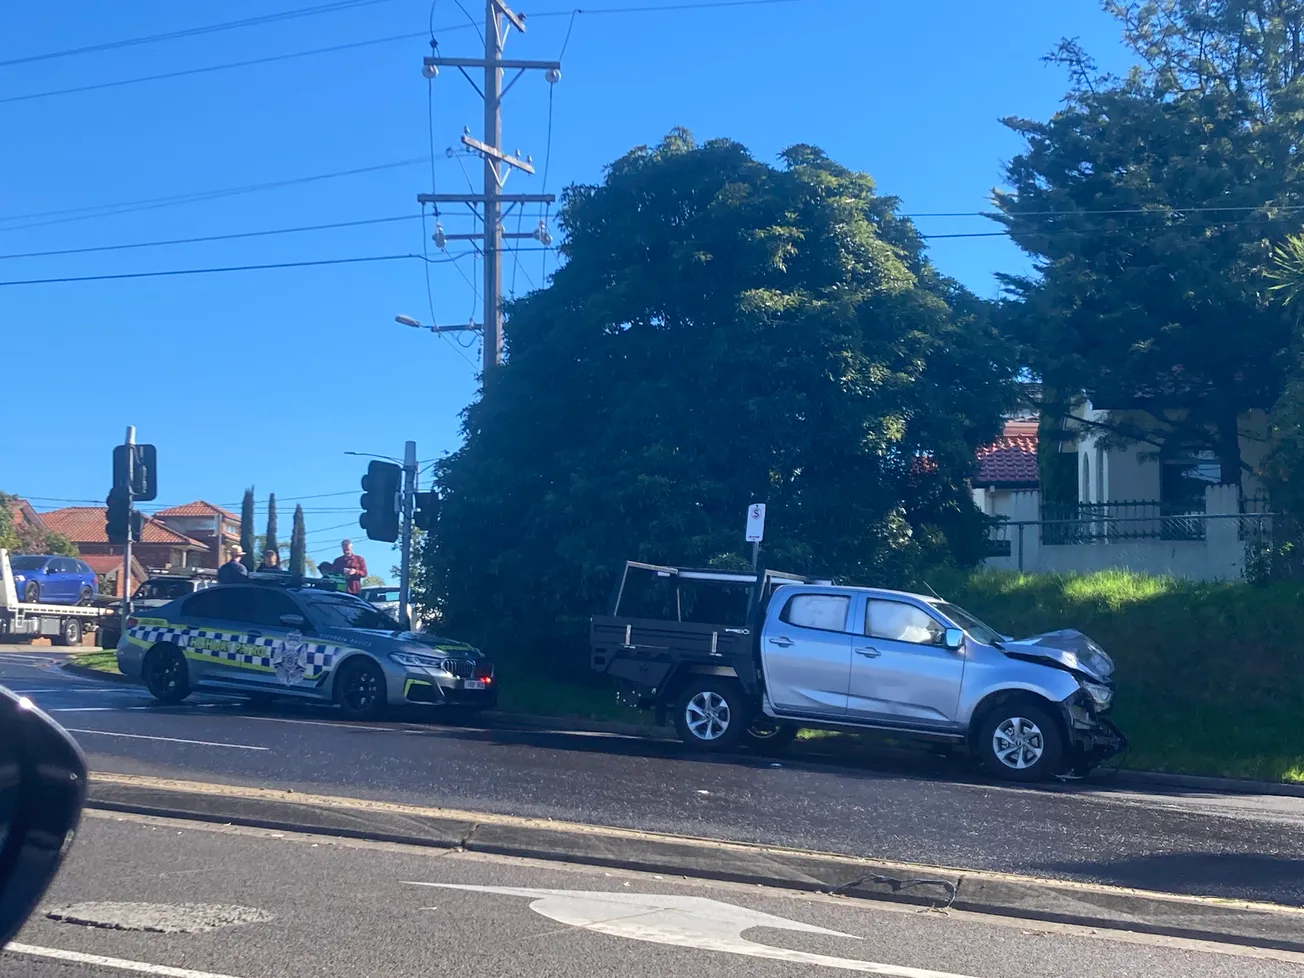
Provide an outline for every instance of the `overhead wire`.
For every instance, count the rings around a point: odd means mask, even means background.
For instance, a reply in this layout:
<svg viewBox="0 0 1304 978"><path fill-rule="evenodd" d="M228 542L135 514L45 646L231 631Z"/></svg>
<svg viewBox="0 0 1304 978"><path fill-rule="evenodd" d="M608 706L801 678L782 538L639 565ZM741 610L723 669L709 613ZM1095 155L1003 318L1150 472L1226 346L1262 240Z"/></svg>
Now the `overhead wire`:
<svg viewBox="0 0 1304 978"><path fill-rule="evenodd" d="M392 0L337 0L330 3L203 26L88 45L34 55L29 55L0 61L0 68L101 52L165 41L185 38L294 19L309 16L346 10L388 2Z"/></svg>

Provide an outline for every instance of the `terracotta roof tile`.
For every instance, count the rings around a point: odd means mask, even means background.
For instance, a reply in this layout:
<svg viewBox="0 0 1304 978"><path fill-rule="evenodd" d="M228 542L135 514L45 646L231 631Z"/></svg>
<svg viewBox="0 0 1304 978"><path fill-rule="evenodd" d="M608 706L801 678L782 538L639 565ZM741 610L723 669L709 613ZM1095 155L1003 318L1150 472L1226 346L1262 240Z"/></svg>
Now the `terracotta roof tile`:
<svg viewBox="0 0 1304 978"><path fill-rule="evenodd" d="M1036 487L1039 481L1037 458L1038 423L1034 421L1008 421L1005 425L1002 437L992 444L980 449L977 454L979 465L978 472L973 481L974 487L981 488L995 485Z"/></svg>
<svg viewBox="0 0 1304 978"><path fill-rule="evenodd" d="M233 520L240 520L237 515L215 505L202 500L192 502L158 511L153 515L158 516L207 516L220 515Z"/></svg>
<svg viewBox="0 0 1304 978"><path fill-rule="evenodd" d="M42 520L50 531L61 534L77 544L108 544L105 531L106 507L66 507L41 514ZM146 517L143 526L141 542L147 544L163 544L203 550L209 549L206 545L173 530L154 518Z"/></svg>

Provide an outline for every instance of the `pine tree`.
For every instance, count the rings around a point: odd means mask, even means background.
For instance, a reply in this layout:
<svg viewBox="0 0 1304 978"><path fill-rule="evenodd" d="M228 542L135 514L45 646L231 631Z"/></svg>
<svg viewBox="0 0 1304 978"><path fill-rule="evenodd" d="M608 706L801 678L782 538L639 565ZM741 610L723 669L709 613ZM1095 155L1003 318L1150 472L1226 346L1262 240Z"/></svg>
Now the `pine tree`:
<svg viewBox="0 0 1304 978"><path fill-rule="evenodd" d="M267 523L265 536L264 549L272 551L279 555L279 547L276 502L274 493L269 495Z"/></svg>
<svg viewBox="0 0 1304 978"><path fill-rule="evenodd" d="M306 567L306 539L303 510L301 505L296 505L293 517L289 562L290 566L290 573L300 577L305 575Z"/></svg>
<svg viewBox="0 0 1304 978"><path fill-rule="evenodd" d="M254 561L255 539L254 528L254 487L247 488L242 501L240 545L244 552L242 562L250 572L255 569L256 565Z"/></svg>

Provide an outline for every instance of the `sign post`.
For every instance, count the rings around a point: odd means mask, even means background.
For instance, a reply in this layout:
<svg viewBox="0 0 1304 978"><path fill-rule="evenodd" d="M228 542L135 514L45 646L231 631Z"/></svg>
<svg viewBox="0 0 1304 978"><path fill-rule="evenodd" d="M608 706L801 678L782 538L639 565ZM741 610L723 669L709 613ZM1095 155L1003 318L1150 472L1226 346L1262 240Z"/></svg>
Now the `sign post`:
<svg viewBox="0 0 1304 978"><path fill-rule="evenodd" d="M754 572L758 569L759 544L763 540L766 510L766 503L753 503L748 507L746 527L746 541L752 544L752 568Z"/></svg>

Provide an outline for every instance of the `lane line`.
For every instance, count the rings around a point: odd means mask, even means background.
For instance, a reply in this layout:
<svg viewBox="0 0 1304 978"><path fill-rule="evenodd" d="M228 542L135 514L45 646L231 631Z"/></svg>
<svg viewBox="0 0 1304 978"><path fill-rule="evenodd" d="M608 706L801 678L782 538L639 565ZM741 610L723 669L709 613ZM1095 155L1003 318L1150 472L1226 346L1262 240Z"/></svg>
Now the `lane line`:
<svg viewBox="0 0 1304 978"><path fill-rule="evenodd" d="M44 712L122 712L121 708L113 707L78 707L74 708L71 707L67 708L46 708Z"/></svg>
<svg viewBox="0 0 1304 978"><path fill-rule="evenodd" d="M204 741L160 736L145 735L89 729L66 728L70 733L100 735L114 737L178 743L184 744L256 751L271 751L268 747Z"/></svg>
<svg viewBox="0 0 1304 978"><path fill-rule="evenodd" d="M162 976L166 978L237 978L235 976L167 966L80 952L10 942L5 948L6 952L41 957L138 973Z"/></svg>

